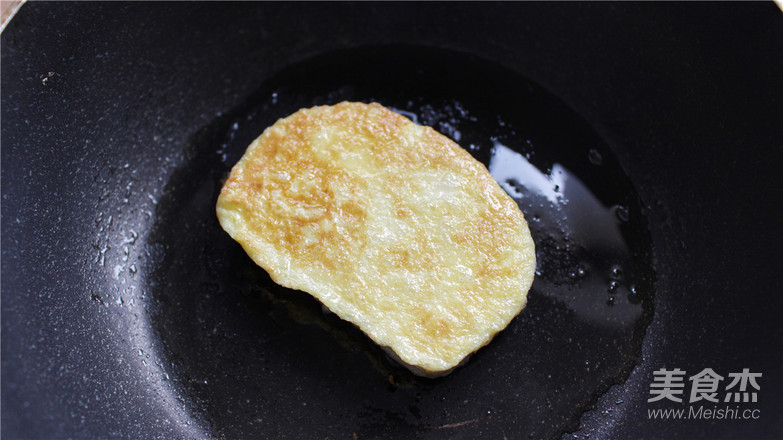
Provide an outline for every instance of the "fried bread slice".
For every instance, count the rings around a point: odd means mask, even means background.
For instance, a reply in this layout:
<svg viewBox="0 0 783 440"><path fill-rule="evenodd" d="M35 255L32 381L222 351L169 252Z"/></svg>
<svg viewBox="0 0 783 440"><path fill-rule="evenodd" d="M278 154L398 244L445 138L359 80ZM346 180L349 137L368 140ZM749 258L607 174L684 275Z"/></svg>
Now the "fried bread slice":
<svg viewBox="0 0 783 440"><path fill-rule="evenodd" d="M416 374L432 376L446 374L504 329L523 307L536 270L534 244L523 215L516 203L500 188L483 165L453 141L429 127L422 126L378 104L346 102L300 110L268 127L250 146L232 170L219 195L216 213L222 227L277 284L310 293L338 316L354 324Z"/></svg>

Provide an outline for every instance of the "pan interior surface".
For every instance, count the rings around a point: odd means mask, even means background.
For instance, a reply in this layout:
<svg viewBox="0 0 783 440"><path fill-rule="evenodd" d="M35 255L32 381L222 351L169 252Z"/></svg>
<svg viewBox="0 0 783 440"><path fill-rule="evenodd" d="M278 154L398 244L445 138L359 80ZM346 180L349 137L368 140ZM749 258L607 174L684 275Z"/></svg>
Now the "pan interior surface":
<svg viewBox="0 0 783 440"><path fill-rule="evenodd" d="M0 436L4 439L101 438L381 438L783 438L783 376L776 373L783 364L783 276L782 132L783 16L773 2L616 3L498 2L305 3L301 2L26 2L2 32L0 162L1 334ZM381 102L445 133L482 161L522 208L531 225L540 264L528 307L492 342L451 375L433 381L410 377L356 330L324 312L308 295L277 288L219 228L213 209L219 186L248 143L276 119L303 107L344 99ZM760 410L760 419L651 419L649 411L689 408L689 402L648 401L657 370L686 370L688 377L708 368L723 376L743 371L762 373L758 402L740 403L739 412Z"/></svg>
<svg viewBox="0 0 783 440"><path fill-rule="evenodd" d="M643 208L633 187L606 143L569 107L537 85L510 70L471 55L416 46L372 46L322 55L290 66L262 84L246 103L219 117L190 139L184 166L175 171L156 203L155 222L145 245L147 258L132 270L150 305L145 311L155 337L157 362L196 421L219 438L281 437L382 438L401 436L432 438L551 438L577 428L580 416L613 384L622 383L640 359L641 340L651 319L655 276L652 265L652 247ZM357 329L325 311L311 296L275 285L220 228L213 210L223 181L248 144L274 121L299 109L345 100L381 103L454 139L484 165L524 212L536 244L538 267L527 307L492 342L449 376L432 380L414 376L395 363Z"/></svg>

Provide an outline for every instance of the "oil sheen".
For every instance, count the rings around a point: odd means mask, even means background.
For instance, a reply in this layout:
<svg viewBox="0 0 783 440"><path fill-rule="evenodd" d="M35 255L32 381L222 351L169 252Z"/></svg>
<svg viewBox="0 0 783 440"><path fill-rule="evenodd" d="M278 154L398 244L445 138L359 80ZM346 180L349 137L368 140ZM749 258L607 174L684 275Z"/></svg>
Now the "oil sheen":
<svg viewBox="0 0 783 440"><path fill-rule="evenodd" d="M140 273L151 273L143 289L156 304L152 318L162 342L162 353L173 365L168 374L223 437L269 436L269 432L295 432L301 419L330 428L329 435L364 438L461 436L467 438L554 438L578 427L579 419L610 386L623 382L641 357L641 342L652 316L655 275L645 207L611 146L581 116L556 96L517 72L468 54L408 46L380 46L326 54L286 68L263 80L245 103L221 115L194 137L187 149L187 163L173 175L157 205L155 231L147 245L155 256ZM224 181L249 144L268 126L299 109L343 102L378 102L451 138L488 169L493 178L523 212L536 245L536 275L524 310L465 364L446 377L430 379L412 375L351 324L326 311L309 295L279 286L226 235L215 218L214 205Z"/></svg>

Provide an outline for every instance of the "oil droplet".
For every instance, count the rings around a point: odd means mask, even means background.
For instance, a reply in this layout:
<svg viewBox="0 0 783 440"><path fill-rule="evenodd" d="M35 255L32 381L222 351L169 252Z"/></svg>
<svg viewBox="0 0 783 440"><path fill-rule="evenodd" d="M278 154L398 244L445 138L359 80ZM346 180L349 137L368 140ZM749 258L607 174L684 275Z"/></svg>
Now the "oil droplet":
<svg viewBox="0 0 783 440"><path fill-rule="evenodd" d="M641 299L637 292L637 289L635 285L631 285L629 289L630 293L627 296L627 300L632 304L639 304L641 303Z"/></svg>
<svg viewBox="0 0 783 440"><path fill-rule="evenodd" d="M406 117L415 123L419 124L418 116L416 113L397 108L392 107L388 107L395 112L400 114Z"/></svg>
<svg viewBox="0 0 783 440"><path fill-rule="evenodd" d="M581 265L577 265L576 269L573 271L569 273L570 278L575 279L573 280L578 280L586 277L587 273L587 270L580 264Z"/></svg>
<svg viewBox="0 0 783 440"><path fill-rule="evenodd" d="M628 208L625 207L619 204L616 208L615 212L618 219L623 222L628 222L630 219L630 214Z"/></svg>
<svg viewBox="0 0 783 440"><path fill-rule="evenodd" d="M603 162L603 158L601 154L595 149L590 149L588 153L588 158L591 163L595 165L599 165L600 166Z"/></svg>
<svg viewBox="0 0 783 440"><path fill-rule="evenodd" d="M105 267L106 254L111 248L108 244L108 243L104 245L104 247L99 250L98 261L101 267Z"/></svg>
<svg viewBox="0 0 783 440"><path fill-rule="evenodd" d="M125 244L134 245L138 238L138 233L134 230L130 229L132 230L129 230L129 237L124 236L123 243Z"/></svg>

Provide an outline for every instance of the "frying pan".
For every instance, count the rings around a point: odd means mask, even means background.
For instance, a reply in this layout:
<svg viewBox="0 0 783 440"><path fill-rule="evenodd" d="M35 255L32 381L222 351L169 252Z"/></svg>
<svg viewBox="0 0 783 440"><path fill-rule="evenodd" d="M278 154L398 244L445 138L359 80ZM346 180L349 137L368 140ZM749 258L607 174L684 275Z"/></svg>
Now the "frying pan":
<svg viewBox="0 0 783 440"><path fill-rule="evenodd" d="M774 3L576 4L548 3L338 3L29 3L22 6L2 35L2 436L10 438L776 438L783 436L781 253L783 246L780 173L783 148L783 18ZM325 311L310 296L274 285L217 226L213 206L222 181L247 144L266 126L297 109L341 100L378 101L454 138L487 167L526 213L536 242L539 265L527 308L491 343L449 376L432 380L413 376L387 357L358 330ZM736 408L757 410L755 419L655 419L648 410L687 408L689 402L649 402L656 371L678 369L690 376L709 368L724 377L745 369L758 374L757 402L739 402Z"/></svg>

